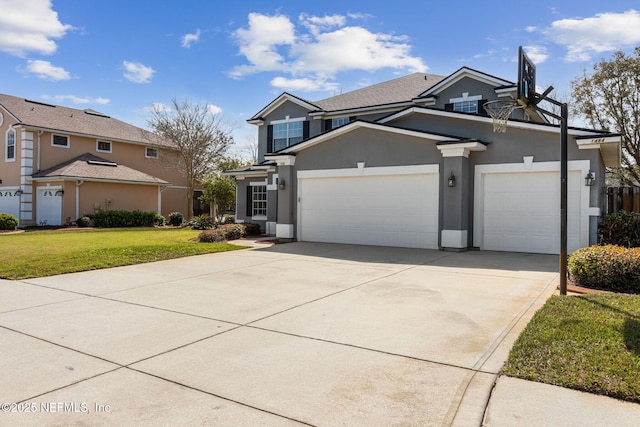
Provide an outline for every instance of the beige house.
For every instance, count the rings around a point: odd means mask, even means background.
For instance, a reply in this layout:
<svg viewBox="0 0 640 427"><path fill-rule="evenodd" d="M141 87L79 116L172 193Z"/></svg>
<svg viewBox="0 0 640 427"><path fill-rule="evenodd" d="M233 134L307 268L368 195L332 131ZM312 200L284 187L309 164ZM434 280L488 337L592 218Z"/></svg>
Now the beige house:
<svg viewBox="0 0 640 427"><path fill-rule="evenodd" d="M186 180L175 167L175 149L172 144L147 131L90 109L81 110L0 94L0 212L10 213L19 219L20 226L69 224L82 216L105 210L136 210L160 212L165 217L176 210L188 216Z"/></svg>

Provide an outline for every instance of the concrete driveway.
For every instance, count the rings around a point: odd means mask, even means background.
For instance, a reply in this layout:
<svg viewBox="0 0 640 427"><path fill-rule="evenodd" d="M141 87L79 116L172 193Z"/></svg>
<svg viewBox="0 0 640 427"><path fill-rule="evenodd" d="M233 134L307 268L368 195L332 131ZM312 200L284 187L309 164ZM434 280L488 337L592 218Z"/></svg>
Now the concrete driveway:
<svg viewBox="0 0 640 427"><path fill-rule="evenodd" d="M0 281L0 370L0 402L17 403L0 415L0 425L100 424L121 425L480 425L494 382L512 344L532 314L553 292L558 281L557 256L470 251L461 253L409 249L302 243L290 244L22 281Z"/></svg>

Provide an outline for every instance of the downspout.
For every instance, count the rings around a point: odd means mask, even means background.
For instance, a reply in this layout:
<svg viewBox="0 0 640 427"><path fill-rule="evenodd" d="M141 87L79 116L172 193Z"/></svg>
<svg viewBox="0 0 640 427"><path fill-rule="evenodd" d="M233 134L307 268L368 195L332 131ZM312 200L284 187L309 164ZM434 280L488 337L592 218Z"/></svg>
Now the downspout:
<svg viewBox="0 0 640 427"><path fill-rule="evenodd" d="M80 196L80 191L79 187L85 182L82 180L77 180L76 183L75 203L76 212L75 215L76 219L80 218L79 208Z"/></svg>
<svg viewBox="0 0 640 427"><path fill-rule="evenodd" d="M165 187L159 186L158 187L158 202L157 213L160 214L161 214L162 202L162 193L169 187L167 186L163 186Z"/></svg>

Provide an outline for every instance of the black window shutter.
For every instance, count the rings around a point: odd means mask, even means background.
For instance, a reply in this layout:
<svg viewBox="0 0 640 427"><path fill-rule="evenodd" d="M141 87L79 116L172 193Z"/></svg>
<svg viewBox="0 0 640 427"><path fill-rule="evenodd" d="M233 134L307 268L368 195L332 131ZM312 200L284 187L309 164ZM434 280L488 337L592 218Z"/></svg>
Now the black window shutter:
<svg viewBox="0 0 640 427"><path fill-rule="evenodd" d="M252 188L251 186L247 186L246 199L246 215L247 217L251 217L253 212L252 207Z"/></svg>
<svg viewBox="0 0 640 427"><path fill-rule="evenodd" d="M352 122L356 120L357 118L357 116L350 116L349 119L350 122Z"/></svg>
<svg viewBox="0 0 640 427"><path fill-rule="evenodd" d="M268 153L272 153L273 151L273 125L268 125L267 128L267 148L266 152Z"/></svg>
<svg viewBox="0 0 640 427"><path fill-rule="evenodd" d="M303 122L303 140L305 140L309 138L309 124L310 124L308 120L307 120Z"/></svg>
<svg viewBox="0 0 640 427"><path fill-rule="evenodd" d="M332 129L332 120L330 119L326 119L325 118L324 123L323 131L327 131Z"/></svg>
<svg viewBox="0 0 640 427"><path fill-rule="evenodd" d="M446 103L444 107L446 111L453 111L453 103Z"/></svg>
<svg viewBox="0 0 640 427"><path fill-rule="evenodd" d="M483 99L478 101L477 109L479 115L488 116L488 115L485 109L484 110L484 105L486 104L488 100L487 99Z"/></svg>

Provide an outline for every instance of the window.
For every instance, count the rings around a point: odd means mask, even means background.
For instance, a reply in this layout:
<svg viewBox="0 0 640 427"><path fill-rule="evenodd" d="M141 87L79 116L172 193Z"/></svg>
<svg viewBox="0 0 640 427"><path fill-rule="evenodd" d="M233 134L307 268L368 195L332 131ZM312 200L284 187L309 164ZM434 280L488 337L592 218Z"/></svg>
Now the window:
<svg viewBox="0 0 640 427"><path fill-rule="evenodd" d="M346 124L350 122L350 118L348 117L344 117L342 118L337 118L331 119L331 129L333 129Z"/></svg>
<svg viewBox="0 0 640 427"><path fill-rule="evenodd" d="M309 121L304 120L304 118L298 118L290 119L288 115L284 120L280 120L272 121L267 130L267 151L269 153L278 151L300 142L309 137Z"/></svg>
<svg viewBox="0 0 640 427"><path fill-rule="evenodd" d="M266 185L255 185L251 187L251 213L252 217L260 216L265 217L267 216L267 190Z"/></svg>
<svg viewBox="0 0 640 427"><path fill-rule="evenodd" d="M56 134L52 135L52 146L68 148L69 146L69 138L68 136L60 135L54 135Z"/></svg>
<svg viewBox="0 0 640 427"><path fill-rule="evenodd" d="M478 102L476 101L460 101L462 102L457 102L453 103L453 111L462 112L473 113L477 113L478 111Z"/></svg>
<svg viewBox="0 0 640 427"><path fill-rule="evenodd" d="M15 141L16 134L15 130L10 128L6 134L6 142L5 161L15 161L16 155L15 148L16 150Z"/></svg>
<svg viewBox="0 0 640 427"><path fill-rule="evenodd" d="M145 152L145 157L148 158L158 158L158 152L156 148L146 147Z"/></svg>
<svg viewBox="0 0 640 427"><path fill-rule="evenodd" d="M107 141L97 141L97 146L96 151L101 152L111 153L112 151L112 146L111 142Z"/></svg>

